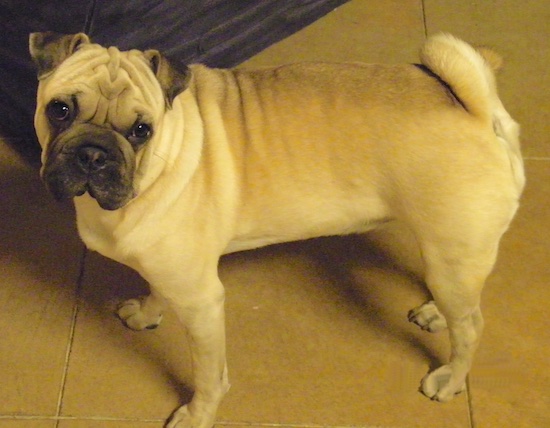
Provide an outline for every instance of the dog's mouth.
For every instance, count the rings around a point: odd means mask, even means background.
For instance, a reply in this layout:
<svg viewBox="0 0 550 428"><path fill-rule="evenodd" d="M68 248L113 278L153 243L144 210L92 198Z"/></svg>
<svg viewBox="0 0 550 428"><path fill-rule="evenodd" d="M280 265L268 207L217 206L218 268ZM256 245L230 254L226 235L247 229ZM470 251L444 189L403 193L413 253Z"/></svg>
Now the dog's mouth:
<svg viewBox="0 0 550 428"><path fill-rule="evenodd" d="M70 170L64 172L62 167L60 170L45 173L43 177L47 187L57 201L62 201L85 195L86 193L95 200L102 209L109 210L115 210L123 207L136 196L133 187L124 180L110 181L106 181L92 177L84 177L78 174L72 174Z"/></svg>
<svg viewBox="0 0 550 428"><path fill-rule="evenodd" d="M126 190L122 189L114 189L106 190L104 186L95 186L89 182L81 189L77 190L74 196L77 197L82 196L87 193L91 197L96 200L98 204L102 209L112 211L123 207L128 203L136 196L134 191L130 188Z"/></svg>
<svg viewBox="0 0 550 428"><path fill-rule="evenodd" d="M71 199L86 194L95 199L101 208L107 210L115 210L124 206L136 196L133 185L135 156L131 146L125 148L125 143L110 132L104 132L101 138L91 138L90 134L57 138L52 144L42 169L42 177L48 189L57 200Z"/></svg>

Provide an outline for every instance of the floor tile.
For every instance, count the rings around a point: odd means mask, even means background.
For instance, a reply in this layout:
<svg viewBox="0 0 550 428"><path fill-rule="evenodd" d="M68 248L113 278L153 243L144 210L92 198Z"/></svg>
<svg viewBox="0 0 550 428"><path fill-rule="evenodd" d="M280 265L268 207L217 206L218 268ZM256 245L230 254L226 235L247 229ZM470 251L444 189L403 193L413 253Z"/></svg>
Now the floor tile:
<svg viewBox="0 0 550 428"><path fill-rule="evenodd" d="M270 422L283 424L366 425L437 427L444 417L450 427L468 427L468 412L465 394L445 406L432 402L417 392L420 379L429 369L447 358L447 337L424 333L407 322L406 312L426 299L425 291L407 275L387 265L374 248L360 237L323 239L277 246L225 257L219 271L227 290L228 355L232 388L222 404L219 414L220 421Z"/></svg>
<svg viewBox="0 0 550 428"><path fill-rule="evenodd" d="M74 293L79 273L80 256L82 249L74 229L74 220L70 206L60 206L55 204L38 177L38 173L22 163L4 143L0 142L0 216L2 223L0 230L0 268L2 272L2 285L0 289L0 329L2 333L0 344L0 377L2 384L0 391L0 414L55 414L64 370L67 345L70 333L74 300Z"/></svg>
<svg viewBox="0 0 550 428"><path fill-rule="evenodd" d="M522 137L525 155L533 157L550 157L550 109L548 109L548 94L550 86L550 75L547 71L550 60L550 45L548 41L550 37L550 7L548 2L535 1L519 2L512 0L492 1L458 2L450 0L424 0L426 20L429 35L439 31L448 31L473 43L493 47L504 56L505 65L499 78L499 89L505 105L512 115L522 126Z"/></svg>
<svg viewBox="0 0 550 428"><path fill-rule="evenodd" d="M417 392L419 381L432 364L445 360L447 352L446 337L426 334L406 322L407 310L425 300L425 292L407 276L389 269L375 256L373 260L363 254L369 250L361 238L339 238L284 245L230 256L222 260L220 272L227 289L228 354L232 387L219 412L219 421L263 423L358 425L381 424L400 425L404 417L415 422L406 426L436 427L437 417L445 417L451 427L466 427L468 415L465 395L446 405L433 403ZM189 393L181 385L188 385L190 372L182 329L170 312L156 331L137 333L124 329L112 315L115 301L143 292L143 284L131 271L95 255L91 255L86 262L81 309L78 318L64 398L63 415L80 417L165 418L181 402L189 398Z"/></svg>
<svg viewBox="0 0 550 428"><path fill-rule="evenodd" d="M316 22L297 33L272 46L245 62L242 66L261 66L303 61L345 61L382 62L413 62L418 60L418 49L424 39L421 0L389 0L367 3L356 0L345 4Z"/></svg>
<svg viewBox="0 0 550 428"><path fill-rule="evenodd" d="M503 241L500 252L500 258L494 273L488 282L483 301L486 328L471 377L472 401L476 426L482 427L521 428L550 426L550 376L547 368L550 357L550 333L547 328L549 316L547 303L550 299L550 270L547 232L550 228L550 162L527 161L528 184L518 216Z"/></svg>

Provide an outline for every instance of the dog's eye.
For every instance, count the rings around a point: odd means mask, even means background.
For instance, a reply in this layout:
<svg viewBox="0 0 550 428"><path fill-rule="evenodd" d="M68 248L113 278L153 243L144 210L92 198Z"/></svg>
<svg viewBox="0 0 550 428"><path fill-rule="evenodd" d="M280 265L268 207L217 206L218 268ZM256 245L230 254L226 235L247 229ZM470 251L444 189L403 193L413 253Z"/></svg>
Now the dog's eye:
<svg viewBox="0 0 550 428"><path fill-rule="evenodd" d="M146 140L151 136L152 132L151 126L145 123L137 123L132 129L129 134L128 138L130 142L135 144L144 142Z"/></svg>
<svg viewBox="0 0 550 428"><path fill-rule="evenodd" d="M136 125L133 130L133 136L134 136L141 139L149 137L151 133L151 129L149 125L143 123L139 123L141 124Z"/></svg>
<svg viewBox="0 0 550 428"><path fill-rule="evenodd" d="M60 122L68 120L70 117L71 111L69 106L65 102L57 100L53 100L48 106L48 114L50 118Z"/></svg>

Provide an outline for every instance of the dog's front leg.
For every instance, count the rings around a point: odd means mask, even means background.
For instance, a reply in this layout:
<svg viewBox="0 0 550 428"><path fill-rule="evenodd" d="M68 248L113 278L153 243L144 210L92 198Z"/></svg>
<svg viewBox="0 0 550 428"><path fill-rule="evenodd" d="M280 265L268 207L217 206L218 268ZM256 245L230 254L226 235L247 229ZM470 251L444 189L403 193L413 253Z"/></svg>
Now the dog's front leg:
<svg viewBox="0 0 550 428"><path fill-rule="evenodd" d="M175 411L166 428L209 428L214 425L218 405L229 388L225 351L224 298L224 289L216 274L212 274L208 279L204 279L194 286L192 292L184 287L166 296L177 313L178 317L187 329L191 349L194 386L195 391L192 401Z"/></svg>

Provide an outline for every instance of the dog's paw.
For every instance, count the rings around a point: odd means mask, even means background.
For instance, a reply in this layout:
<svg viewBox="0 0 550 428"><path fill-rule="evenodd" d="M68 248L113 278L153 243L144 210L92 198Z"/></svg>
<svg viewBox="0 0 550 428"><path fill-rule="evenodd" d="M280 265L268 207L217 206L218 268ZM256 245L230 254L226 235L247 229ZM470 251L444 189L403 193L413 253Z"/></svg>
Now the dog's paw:
<svg viewBox="0 0 550 428"><path fill-rule="evenodd" d="M176 410L166 425L166 428L211 428L214 424L214 420L207 416L205 417L197 417L191 414L190 408L186 405Z"/></svg>
<svg viewBox="0 0 550 428"><path fill-rule="evenodd" d="M187 406L182 406L174 412L170 419L166 425L166 428L195 428L195 425L193 423L191 415Z"/></svg>
<svg viewBox="0 0 550 428"><path fill-rule="evenodd" d="M439 311L434 301L429 301L416 308L409 311L408 316L409 321L414 323L421 327L422 330L428 331L434 333L447 328L447 323L445 318Z"/></svg>
<svg viewBox="0 0 550 428"><path fill-rule="evenodd" d="M441 402L449 402L455 395L464 391L466 387L465 380L463 377L457 378L453 375L453 371L451 365L445 365L428 374L422 379L421 386L421 392L425 395L433 400Z"/></svg>
<svg viewBox="0 0 550 428"><path fill-rule="evenodd" d="M130 299L120 304L117 311L117 315L128 328L138 331L146 329L153 329L159 326L162 319L162 314L148 314L141 309L144 302L144 299Z"/></svg>

